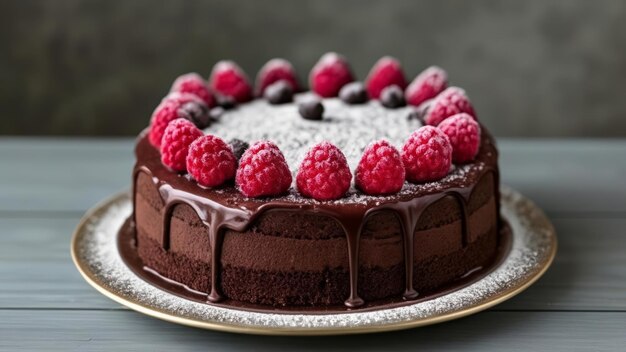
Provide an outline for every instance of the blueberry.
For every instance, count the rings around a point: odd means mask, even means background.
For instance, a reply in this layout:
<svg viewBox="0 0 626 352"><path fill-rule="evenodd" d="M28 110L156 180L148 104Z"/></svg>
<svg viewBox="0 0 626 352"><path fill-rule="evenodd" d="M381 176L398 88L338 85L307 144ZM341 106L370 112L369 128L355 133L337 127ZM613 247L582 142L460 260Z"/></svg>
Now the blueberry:
<svg viewBox="0 0 626 352"><path fill-rule="evenodd" d="M347 104L362 104L368 101L368 95L366 90L364 86L361 82L352 82L342 87L339 93L340 99Z"/></svg>
<svg viewBox="0 0 626 352"><path fill-rule="evenodd" d="M388 108L394 109L395 108L401 107L406 105L404 94L402 89L395 85L391 85L383 89L380 95L380 100L382 105Z"/></svg>
<svg viewBox="0 0 626 352"><path fill-rule="evenodd" d="M265 89L264 94L265 99L267 99L270 104L282 104L290 102L293 100L293 91L292 87L288 82L284 80L280 80L270 85Z"/></svg>
<svg viewBox="0 0 626 352"><path fill-rule="evenodd" d="M304 119L311 120L322 120L324 111L324 107L322 103L318 98L314 97L310 97L300 102L298 106L298 110L300 114Z"/></svg>
<svg viewBox="0 0 626 352"><path fill-rule="evenodd" d="M180 107L178 111L180 116L190 121L195 124L198 128L203 129L209 126L211 119L208 107L204 103L194 102L196 101L191 101L184 104Z"/></svg>
<svg viewBox="0 0 626 352"><path fill-rule="evenodd" d="M233 109L236 105L236 100L232 97L218 94L217 96L216 94L217 105L221 107L225 110Z"/></svg>
<svg viewBox="0 0 626 352"><path fill-rule="evenodd" d="M235 138L231 140L230 139L229 143L237 160L239 160L247 149L249 148L249 144L246 142L242 140Z"/></svg>

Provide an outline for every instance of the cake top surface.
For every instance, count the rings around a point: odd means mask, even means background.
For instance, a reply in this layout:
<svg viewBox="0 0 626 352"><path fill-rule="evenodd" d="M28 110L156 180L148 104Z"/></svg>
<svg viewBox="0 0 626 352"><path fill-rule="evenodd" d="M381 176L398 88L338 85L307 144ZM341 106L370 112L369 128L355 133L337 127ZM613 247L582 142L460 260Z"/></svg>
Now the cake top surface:
<svg viewBox="0 0 626 352"><path fill-rule="evenodd" d="M422 125L419 120L407 118L413 110L410 106L394 109L385 108L377 101L372 100L362 105L349 105L336 98L327 98L322 100L324 107L324 119L320 121L307 120L301 117L298 111L298 102L306 99L313 93L303 93L296 96L293 103L273 105L262 99L241 105L234 109L226 111L220 118L204 131L213 134L227 141L236 138L252 144L260 140L270 140L277 144L283 153L291 171L295 174L305 154L315 143L329 141L338 147L345 155L351 170L355 170L366 146L375 140L385 139L399 149L412 132Z"/></svg>

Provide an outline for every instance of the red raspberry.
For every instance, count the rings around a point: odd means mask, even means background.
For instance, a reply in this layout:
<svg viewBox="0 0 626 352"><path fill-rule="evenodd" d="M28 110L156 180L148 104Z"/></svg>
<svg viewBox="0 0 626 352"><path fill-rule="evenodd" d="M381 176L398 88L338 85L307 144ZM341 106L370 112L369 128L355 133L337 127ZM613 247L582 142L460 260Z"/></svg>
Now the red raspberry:
<svg viewBox="0 0 626 352"><path fill-rule="evenodd" d="M322 97L336 97L341 89L344 85L353 81L354 79L349 65L344 57L334 52L330 52L323 55L315 65L311 71L309 77L309 83L312 91Z"/></svg>
<svg viewBox="0 0 626 352"><path fill-rule="evenodd" d="M367 194L374 195L381 195L395 193L401 190L404 183L405 177L405 171L399 151L386 140L380 140L370 144L365 150L357 168L355 174L355 183L357 187Z"/></svg>
<svg viewBox="0 0 626 352"><path fill-rule="evenodd" d="M281 80L288 82L294 92L299 92L299 85L294 67L286 60L280 58L276 58L267 62L261 69L257 75L256 80L256 85L255 90L256 96L262 96L266 88L270 85Z"/></svg>
<svg viewBox="0 0 626 352"><path fill-rule="evenodd" d="M301 164L296 177L297 188L302 195L306 197L311 197L318 200L331 200L340 198L348 191L352 177L345 157L341 150L329 142L322 142L312 147L306 154Z"/></svg>
<svg viewBox="0 0 626 352"><path fill-rule="evenodd" d="M186 171L186 157L187 157L190 144L197 139L203 136L203 132L196 127L193 123L185 119L177 119L170 122L165 130L161 143L161 157L162 163L175 171Z"/></svg>
<svg viewBox="0 0 626 352"><path fill-rule="evenodd" d="M406 89L407 84L404 73L398 60L392 57L386 56L377 61L370 71L366 79L366 85L369 96L373 99L378 99L383 89L392 85L397 85L402 90Z"/></svg>
<svg viewBox="0 0 626 352"><path fill-rule="evenodd" d="M168 124L173 120L183 117L181 113L180 108L185 104L192 102L204 105L204 103L196 96L192 94L175 92L167 95L161 102L154 111L151 118L149 136L150 143L158 149L161 145L161 141L164 132Z"/></svg>
<svg viewBox="0 0 626 352"><path fill-rule="evenodd" d="M408 104L415 106L419 105L426 101L435 97L445 89L446 89L448 84L447 79L447 73L442 69L436 66L431 66L419 74L408 86L405 93L405 97Z"/></svg>
<svg viewBox="0 0 626 352"><path fill-rule="evenodd" d="M230 146L221 139L213 135L206 135L197 139L190 145L188 154L186 160L187 169L190 175L201 185L207 187L213 187L221 185L227 180L231 179L235 174L237 165L237 161Z"/></svg>
<svg viewBox="0 0 626 352"><path fill-rule="evenodd" d="M438 127L440 129L447 135L453 148L453 161L457 163L464 163L473 160L479 151L481 130L480 125L469 115L465 113L459 113L461 114L454 115L444 120Z"/></svg>
<svg viewBox="0 0 626 352"><path fill-rule="evenodd" d="M416 183L439 180L448 174L451 166L452 151L452 147L446 134L436 127L428 126L423 126L412 133L404 145L402 151L402 157L406 171L406 177L408 181Z"/></svg>
<svg viewBox="0 0 626 352"><path fill-rule="evenodd" d="M463 89L456 87L449 87L437 96L433 101L425 117L425 122L430 125L437 126L448 117L460 113L464 112L474 117L475 119L476 115L472 105Z"/></svg>
<svg viewBox="0 0 626 352"><path fill-rule="evenodd" d="M274 143L267 141L259 141L246 150L239 162L239 167L236 174L236 183L241 193L248 197L276 196L286 192L289 188L292 182L292 176L285 159L281 151Z"/></svg>
<svg viewBox="0 0 626 352"><path fill-rule="evenodd" d="M190 93L181 92L173 91L175 92L171 92L162 99L162 103L164 101L172 101L176 102L180 105L182 105L191 102L196 102L204 104L204 103L201 98L194 94Z"/></svg>
<svg viewBox="0 0 626 352"><path fill-rule="evenodd" d="M241 68L235 63L231 61L219 61L213 68L209 81L210 88L215 92L224 96L231 97L238 103L243 103L252 99L252 89L248 78Z"/></svg>
<svg viewBox="0 0 626 352"><path fill-rule="evenodd" d="M170 92L174 92L185 93L193 94L200 98L207 106L209 109L215 105L215 99L212 94L208 87L207 83L199 74L195 73L189 73L180 76L175 80L171 88Z"/></svg>

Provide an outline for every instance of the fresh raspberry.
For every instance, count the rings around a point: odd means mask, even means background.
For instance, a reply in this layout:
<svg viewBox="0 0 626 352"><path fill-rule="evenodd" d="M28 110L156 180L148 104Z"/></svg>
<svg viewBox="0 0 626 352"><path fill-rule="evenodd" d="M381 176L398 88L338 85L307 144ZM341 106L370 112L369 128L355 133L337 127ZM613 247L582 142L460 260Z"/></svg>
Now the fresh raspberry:
<svg viewBox="0 0 626 352"><path fill-rule="evenodd" d="M208 108L212 108L215 104L215 99L213 95L209 89L207 83L199 74L195 73L189 73L180 76L175 80L171 88L170 92L176 92L193 94L202 99Z"/></svg>
<svg viewBox="0 0 626 352"><path fill-rule="evenodd" d="M285 159L281 151L274 143L267 141L259 141L246 150L239 162L239 167L236 174L236 183L239 191L247 197L252 197L275 196L286 192L290 187L292 180L292 176Z"/></svg>
<svg viewBox="0 0 626 352"><path fill-rule="evenodd" d="M337 53L330 52L323 55L315 65L311 71L309 77L309 83L312 91L322 97L336 97L343 86L353 81L354 80L352 72L345 58Z"/></svg>
<svg viewBox="0 0 626 352"><path fill-rule="evenodd" d="M408 86L405 93L405 97L408 104L415 106L419 105L426 101L435 97L445 89L446 89L448 84L447 77L447 73L442 69L436 66L431 66L419 74Z"/></svg>
<svg viewBox="0 0 626 352"><path fill-rule="evenodd" d="M425 122L430 125L437 126L448 117L460 113L464 112L475 118L476 115L472 105L464 90L457 87L449 87L439 94L432 102L425 117Z"/></svg>
<svg viewBox="0 0 626 352"><path fill-rule="evenodd" d="M407 84L402 68L398 60L392 57L386 56L377 61L368 74L366 81L366 88L371 99L378 99L383 89L389 86L394 85L398 86L402 91L406 88Z"/></svg>
<svg viewBox="0 0 626 352"><path fill-rule="evenodd" d="M381 195L395 193L401 189L404 183L405 177L405 171L399 151L386 140L380 140L370 144L365 150L356 170L355 175L355 183L357 187L367 194L374 195Z"/></svg>
<svg viewBox="0 0 626 352"><path fill-rule="evenodd" d="M203 102L201 98L194 94L190 93L181 92L173 91L175 92L171 92L162 99L162 103L164 101L172 101L176 102L180 105L185 104L191 102Z"/></svg>
<svg viewBox="0 0 626 352"><path fill-rule="evenodd" d="M480 125L475 121L473 117L465 113L461 113L447 118L438 126L448 137L453 148L453 161L456 163L464 163L473 160L479 151L481 130Z"/></svg>
<svg viewBox="0 0 626 352"><path fill-rule="evenodd" d="M406 177L408 181L416 183L439 180L448 174L451 166L452 151L452 147L446 134L436 127L430 126L423 126L412 133L402 148L402 157L406 172Z"/></svg>
<svg viewBox="0 0 626 352"><path fill-rule="evenodd" d="M231 179L235 174L237 165L237 161L230 146L221 139L213 135L206 135L197 139L190 145L188 154L186 160L187 169L190 175L201 185L207 187L213 187L221 185L227 180Z"/></svg>
<svg viewBox="0 0 626 352"><path fill-rule="evenodd" d="M149 136L150 143L157 148L160 148L163 134L168 124L173 120L183 117L187 117L186 109L180 109L184 106L191 103L204 105L204 102L196 96L192 94L175 92L167 95L161 102L154 111L151 118Z"/></svg>
<svg viewBox="0 0 626 352"><path fill-rule="evenodd" d="M299 85L294 67L286 60L279 58L274 58L266 63L261 69L257 75L256 79L255 90L256 96L263 96L266 88L272 84L281 80L288 82L294 92L299 92Z"/></svg>
<svg viewBox="0 0 626 352"><path fill-rule="evenodd" d="M302 195L306 197L311 197L318 200L331 200L340 198L348 191L352 177L345 157L339 148L328 142L321 142L312 147L306 154L301 164L296 177L297 188Z"/></svg>
<svg viewBox="0 0 626 352"><path fill-rule="evenodd" d="M203 136L203 132L199 129L190 121L183 119L177 119L170 122L164 132L161 144L161 157L162 163L175 171L186 171L186 157L187 157L190 144L197 139Z"/></svg>
<svg viewBox="0 0 626 352"><path fill-rule="evenodd" d="M213 68L209 81L210 88L215 92L224 96L231 97L238 103L243 103L252 99L252 89L248 78L241 68L235 63L231 61L219 61Z"/></svg>

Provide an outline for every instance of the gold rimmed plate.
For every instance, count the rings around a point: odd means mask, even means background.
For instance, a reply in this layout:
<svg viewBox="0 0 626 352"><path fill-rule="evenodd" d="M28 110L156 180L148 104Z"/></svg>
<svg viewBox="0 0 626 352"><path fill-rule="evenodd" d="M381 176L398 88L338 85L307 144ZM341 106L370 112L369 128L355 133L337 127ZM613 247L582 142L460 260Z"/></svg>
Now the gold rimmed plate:
<svg viewBox="0 0 626 352"><path fill-rule="evenodd" d="M321 335L367 333L397 330L433 324L463 317L486 309L513 297L534 283L548 268L555 257L557 245L556 235L552 225L543 212L532 202L514 190L503 186L501 193L502 215L512 229L511 249L493 270L477 281L444 295L407 305L363 311L356 310L339 313L268 313L216 306L189 300L162 290L142 280L123 261L118 250L116 237L121 226L132 211L130 198L127 192L117 194L95 206L81 220L72 238L71 249L73 261L86 281L104 295L123 305L144 314L175 323L202 328L241 333L277 335Z"/></svg>

